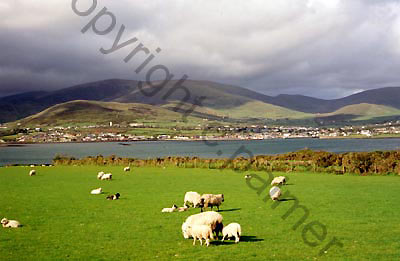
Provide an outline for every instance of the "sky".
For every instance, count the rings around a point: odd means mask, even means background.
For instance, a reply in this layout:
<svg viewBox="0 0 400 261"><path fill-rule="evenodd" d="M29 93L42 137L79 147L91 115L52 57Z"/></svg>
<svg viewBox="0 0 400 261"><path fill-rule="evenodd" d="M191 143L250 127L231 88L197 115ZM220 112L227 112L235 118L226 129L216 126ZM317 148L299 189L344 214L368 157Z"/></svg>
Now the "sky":
<svg viewBox="0 0 400 261"><path fill-rule="evenodd" d="M28 91L53 90L82 83L112 78L143 80L149 74L153 80L166 78L163 70L150 70L161 63L177 80L185 74L191 79L213 81L240 86L269 95L288 94L298 94L328 99L342 97L368 89L400 85L400 0L248 0L244 1L220 0L117 0L1 0L0 5L0 97ZM115 42L121 44L136 36L136 41L104 55L99 49L109 50ZM140 50L128 62L123 60L140 44L149 49L149 55ZM151 53L155 56L139 73L135 71Z"/></svg>

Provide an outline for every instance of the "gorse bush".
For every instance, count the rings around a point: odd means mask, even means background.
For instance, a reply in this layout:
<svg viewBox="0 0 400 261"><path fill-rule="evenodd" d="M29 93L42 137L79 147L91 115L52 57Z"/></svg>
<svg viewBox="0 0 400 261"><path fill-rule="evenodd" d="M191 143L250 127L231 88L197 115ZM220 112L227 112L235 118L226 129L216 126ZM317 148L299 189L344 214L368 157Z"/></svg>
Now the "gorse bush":
<svg viewBox="0 0 400 261"><path fill-rule="evenodd" d="M253 158L248 158L240 157L233 159L210 159L195 157L170 157L147 159L123 158L113 155L105 157L101 155L94 157L89 156L81 159L77 159L73 157L58 155L52 160L55 165L119 165L123 166L128 165L137 167L146 166L154 166L158 167L173 166L185 168L227 169L232 169L238 171L277 171L290 172L303 171L323 172L336 174L353 173L351 174L366 175L377 174L382 175L393 174L400 175L400 151L351 152L345 153L334 153L305 149L299 151L275 155L259 155Z"/></svg>

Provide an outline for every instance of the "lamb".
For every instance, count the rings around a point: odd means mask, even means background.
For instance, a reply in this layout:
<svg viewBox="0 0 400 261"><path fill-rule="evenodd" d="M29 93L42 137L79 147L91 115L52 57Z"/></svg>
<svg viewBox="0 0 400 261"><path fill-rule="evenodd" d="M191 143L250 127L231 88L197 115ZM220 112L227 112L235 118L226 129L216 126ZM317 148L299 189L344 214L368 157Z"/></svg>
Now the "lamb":
<svg viewBox="0 0 400 261"><path fill-rule="evenodd" d="M190 208L188 206L184 205L183 207L179 207L178 210L179 212L183 212L188 210Z"/></svg>
<svg viewBox="0 0 400 261"><path fill-rule="evenodd" d="M184 199L184 205L187 206L199 207L200 205L200 198L201 198L200 194L196 192L190 191L191 192L186 192Z"/></svg>
<svg viewBox="0 0 400 261"><path fill-rule="evenodd" d="M231 237L235 237L235 243L238 243L240 239L241 233L241 228L240 224L236 223L230 223L230 224L223 228L222 233L223 236L222 241L224 241L225 237L229 238Z"/></svg>
<svg viewBox="0 0 400 261"><path fill-rule="evenodd" d="M16 228L21 227L21 226L20 222L19 222L15 220L8 220L7 218L3 218L0 223L1 223L4 228Z"/></svg>
<svg viewBox="0 0 400 261"><path fill-rule="evenodd" d="M163 208L161 212L165 213L169 213L174 212L176 211L178 207L174 204L171 208Z"/></svg>
<svg viewBox="0 0 400 261"><path fill-rule="evenodd" d="M100 179L101 179L101 178L105 173L102 171L98 173L97 178Z"/></svg>
<svg viewBox="0 0 400 261"><path fill-rule="evenodd" d="M128 166L129 167L125 167L124 170L126 172L130 171L130 167Z"/></svg>
<svg viewBox="0 0 400 261"><path fill-rule="evenodd" d="M106 173L108 174L103 174L100 179L103 180L111 180L112 178L112 174L110 173Z"/></svg>
<svg viewBox="0 0 400 261"><path fill-rule="evenodd" d="M214 240L213 234L210 226L206 225L188 225L187 228L188 233L193 237L194 240L193 243L194 246L197 238L199 240L201 245L202 245L202 239L206 240L206 246L208 247L210 243L210 239Z"/></svg>
<svg viewBox="0 0 400 261"><path fill-rule="evenodd" d="M32 176L36 175L36 171L34 170L32 170L29 172L29 176Z"/></svg>
<svg viewBox="0 0 400 261"><path fill-rule="evenodd" d="M203 194L201 197L200 204L201 208L201 212L209 206L211 207L211 211L214 206L216 206L218 209L219 212L219 207L224 201L224 195L222 194L212 195L214 194Z"/></svg>
<svg viewBox="0 0 400 261"><path fill-rule="evenodd" d="M286 178L283 176L278 176L280 177L276 177L272 180L271 185L273 186L278 185L282 185L286 183Z"/></svg>
<svg viewBox="0 0 400 261"><path fill-rule="evenodd" d="M120 194L118 193L110 195L109 195L105 198L108 200L118 200L120 196Z"/></svg>
<svg viewBox="0 0 400 261"><path fill-rule="evenodd" d="M187 229L189 225L206 225L210 226L212 231L215 232L217 239L220 232L222 232L223 226L223 217L219 213L212 211L206 211L208 212L204 212L197 214L189 216L186 220L182 225L182 231L184 238L188 239L191 235L192 236Z"/></svg>
<svg viewBox="0 0 400 261"><path fill-rule="evenodd" d="M245 175L245 179L251 179L253 177L250 175Z"/></svg>
<svg viewBox="0 0 400 261"><path fill-rule="evenodd" d="M274 186L270 189L269 193L272 200L278 200L281 195L281 191L279 187L275 186Z"/></svg>
<svg viewBox="0 0 400 261"><path fill-rule="evenodd" d="M101 187L96 189L95 189L91 191L91 194L95 195L103 193L102 192L102 188Z"/></svg>

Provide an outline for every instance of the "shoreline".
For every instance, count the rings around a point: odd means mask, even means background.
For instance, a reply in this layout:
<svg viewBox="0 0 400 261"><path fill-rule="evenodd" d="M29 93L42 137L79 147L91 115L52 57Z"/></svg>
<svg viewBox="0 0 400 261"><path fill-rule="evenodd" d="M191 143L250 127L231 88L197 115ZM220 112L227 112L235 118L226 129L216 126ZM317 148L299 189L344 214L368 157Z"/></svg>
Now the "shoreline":
<svg viewBox="0 0 400 261"><path fill-rule="evenodd" d="M368 140L371 139L400 139L400 136L396 137L332 137L326 136L328 137L317 137L319 138L311 137L302 137L280 138L258 139L209 139L203 140L205 139L193 139L187 140L171 139L155 140L157 139L141 140L136 140L114 141L113 140L107 141L82 141L60 142L27 142L23 143L15 142L8 142L0 143L0 147L22 147L30 145L47 144L45 145L52 144L77 144L88 143L86 144L95 143L121 143L120 146L129 146L134 144L127 144L125 143L146 142L171 142L175 141L182 142L220 141L253 141L276 140L285 140L308 139L333 140L364 139Z"/></svg>

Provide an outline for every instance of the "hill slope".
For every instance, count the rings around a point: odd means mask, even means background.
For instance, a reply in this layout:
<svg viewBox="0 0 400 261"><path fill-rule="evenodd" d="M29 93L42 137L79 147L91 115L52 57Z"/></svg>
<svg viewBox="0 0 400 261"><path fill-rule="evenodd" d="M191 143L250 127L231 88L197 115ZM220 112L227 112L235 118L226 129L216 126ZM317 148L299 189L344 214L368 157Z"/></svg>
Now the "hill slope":
<svg viewBox="0 0 400 261"><path fill-rule="evenodd" d="M145 104L126 104L111 102L103 102L78 100L55 105L37 114L28 117L19 121L18 122L25 126L34 125L47 125L52 126L70 124L107 124L111 121L114 123L130 123L138 121L141 122L154 122L163 123L181 119L181 114L162 108Z"/></svg>
<svg viewBox="0 0 400 261"><path fill-rule="evenodd" d="M338 120L351 120L355 121L366 120L370 120L376 118L383 117L396 116L400 115L400 110L392 107L381 105L363 103L359 104L345 106L335 111L336 112L321 114L317 115L318 118L328 118L331 120L337 119Z"/></svg>

